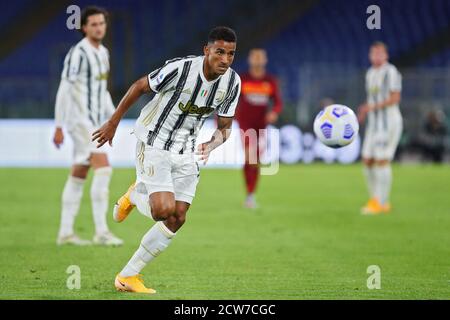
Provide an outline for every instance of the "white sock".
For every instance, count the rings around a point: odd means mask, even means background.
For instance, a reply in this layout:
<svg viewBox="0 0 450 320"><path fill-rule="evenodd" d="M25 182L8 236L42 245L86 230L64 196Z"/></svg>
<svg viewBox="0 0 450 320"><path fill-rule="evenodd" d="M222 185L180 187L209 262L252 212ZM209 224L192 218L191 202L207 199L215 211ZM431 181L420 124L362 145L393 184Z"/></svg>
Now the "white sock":
<svg viewBox="0 0 450 320"><path fill-rule="evenodd" d="M376 176L375 169L373 166L369 167L370 166L364 166L364 173L366 178L367 186L369 193L370 197L372 198L376 197L375 191L376 187Z"/></svg>
<svg viewBox="0 0 450 320"><path fill-rule="evenodd" d="M171 240L176 234L169 230L162 221L159 221L145 234L138 249L120 273L120 277L127 277L139 274L143 268L163 251L167 248L171 241Z"/></svg>
<svg viewBox="0 0 450 320"><path fill-rule="evenodd" d="M142 186L141 184L137 184L130 194L130 200L132 204L134 204L140 213L152 219L151 210L149 202L149 198L146 190L141 190Z"/></svg>
<svg viewBox="0 0 450 320"><path fill-rule="evenodd" d="M112 171L112 167L103 167L95 170L93 179L90 191L92 204L92 209L93 217L95 225L96 234L101 234L109 231L106 220L106 216L108 207L109 193L109 185L111 177Z"/></svg>
<svg viewBox="0 0 450 320"><path fill-rule="evenodd" d="M71 236L74 232L73 228L76 215L77 216L83 192L83 188L85 181L85 179L69 176L64 187L62 197L62 201L61 222L59 232L59 237Z"/></svg>
<svg viewBox="0 0 450 320"><path fill-rule="evenodd" d="M381 204L385 204L389 202L389 196L391 188L392 180L392 170L390 165L385 165L383 166L377 166L376 168L377 182L377 197Z"/></svg>

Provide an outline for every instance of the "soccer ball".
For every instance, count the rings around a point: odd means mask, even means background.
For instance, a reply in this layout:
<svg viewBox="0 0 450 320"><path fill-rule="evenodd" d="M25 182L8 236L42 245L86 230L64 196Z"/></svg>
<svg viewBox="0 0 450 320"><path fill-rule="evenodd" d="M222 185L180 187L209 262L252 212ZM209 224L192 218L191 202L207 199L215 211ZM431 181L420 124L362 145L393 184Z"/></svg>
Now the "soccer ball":
<svg viewBox="0 0 450 320"><path fill-rule="evenodd" d="M318 113L314 121L314 130L315 134L323 144L333 148L339 148L350 144L358 134L359 126L357 118L354 112L346 106L338 104L335 104L328 106Z"/></svg>

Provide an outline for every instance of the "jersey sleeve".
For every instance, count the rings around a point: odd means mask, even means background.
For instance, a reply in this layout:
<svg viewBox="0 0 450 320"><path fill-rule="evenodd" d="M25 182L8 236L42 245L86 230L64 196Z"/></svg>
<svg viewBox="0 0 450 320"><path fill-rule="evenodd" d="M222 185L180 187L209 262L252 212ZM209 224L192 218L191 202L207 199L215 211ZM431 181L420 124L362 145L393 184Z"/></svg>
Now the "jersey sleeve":
<svg viewBox="0 0 450 320"><path fill-rule="evenodd" d="M398 68L392 67L388 69L388 83L389 91L392 92L401 92L402 88L402 79L401 75L397 69Z"/></svg>
<svg viewBox="0 0 450 320"><path fill-rule="evenodd" d="M80 75L83 63L85 56L79 48L73 47L66 56L64 63L64 68L62 74L62 78L67 80L72 83L76 81Z"/></svg>
<svg viewBox="0 0 450 320"><path fill-rule="evenodd" d="M68 119L67 119L71 104L71 86L70 82L65 79L62 79L59 86L56 97L55 106L55 123L56 127L64 127Z"/></svg>
<svg viewBox="0 0 450 320"><path fill-rule="evenodd" d="M170 59L161 67L157 69L150 73L147 77L150 88L153 92L158 93L168 88L178 80L179 76L179 65L180 67L179 61L170 62Z"/></svg>
<svg viewBox="0 0 450 320"><path fill-rule="evenodd" d="M239 100L241 89L241 81L240 77L236 74L236 80L231 89L229 93L222 104L218 109L217 115L221 117L234 117L237 105Z"/></svg>

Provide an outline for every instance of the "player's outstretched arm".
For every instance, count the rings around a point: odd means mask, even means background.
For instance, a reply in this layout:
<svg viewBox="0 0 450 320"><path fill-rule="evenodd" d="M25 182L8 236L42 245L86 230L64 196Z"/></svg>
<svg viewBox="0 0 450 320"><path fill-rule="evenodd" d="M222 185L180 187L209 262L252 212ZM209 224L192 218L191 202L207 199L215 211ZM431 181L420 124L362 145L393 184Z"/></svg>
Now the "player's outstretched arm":
<svg viewBox="0 0 450 320"><path fill-rule="evenodd" d="M229 137L231 133L232 124L233 120L233 117L222 117L218 116L218 122L217 120L218 125L216 130L211 138L208 142L200 144L198 147L197 154L199 154L202 161L203 159L205 164L209 157L210 152L224 143Z"/></svg>
<svg viewBox="0 0 450 320"><path fill-rule="evenodd" d="M97 141L98 143L97 148L102 147L107 141L112 147L112 142L118 125L123 116L131 107L138 99L139 97L145 93L150 92L150 88L148 82L147 77L143 77L138 80L129 88L127 92L121 100L117 108L114 112L109 120L99 129L92 134L92 141Z"/></svg>

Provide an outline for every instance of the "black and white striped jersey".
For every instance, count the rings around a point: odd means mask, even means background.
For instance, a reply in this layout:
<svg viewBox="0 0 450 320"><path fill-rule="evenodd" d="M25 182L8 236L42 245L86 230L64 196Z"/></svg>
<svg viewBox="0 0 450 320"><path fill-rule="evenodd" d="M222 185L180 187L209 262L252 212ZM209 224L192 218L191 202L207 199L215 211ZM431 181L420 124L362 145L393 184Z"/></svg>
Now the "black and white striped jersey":
<svg viewBox="0 0 450 320"><path fill-rule="evenodd" d="M401 75L395 66L389 63L386 63L378 68L370 67L366 74L366 82L367 102L370 104L374 104L382 102L388 99L392 91L393 92L401 92L402 88L402 79ZM368 124L367 128L371 130L387 130L389 126L389 122L396 121L397 123L399 116L401 119L401 116L398 104L378 110L370 111L368 115Z"/></svg>
<svg viewBox="0 0 450 320"><path fill-rule="evenodd" d="M178 153L190 153L194 151L197 136L206 118L215 112L222 117L233 117L240 94L241 82L239 75L230 68L221 76L217 80L207 81L203 73L203 66L204 56L188 56L188 57L169 60L161 67L148 75L149 86L157 95L143 108L136 123L135 134L142 141L156 148Z"/></svg>
<svg viewBox="0 0 450 320"><path fill-rule="evenodd" d="M110 68L108 51L102 44L97 48L90 44L87 38L84 38L69 50L64 61L64 67L61 76L61 81L57 96L55 110L55 116L57 125L64 125L69 126L79 123L83 123L91 127L98 128L111 116L114 111L114 106L110 94L107 89L107 80Z"/></svg>

